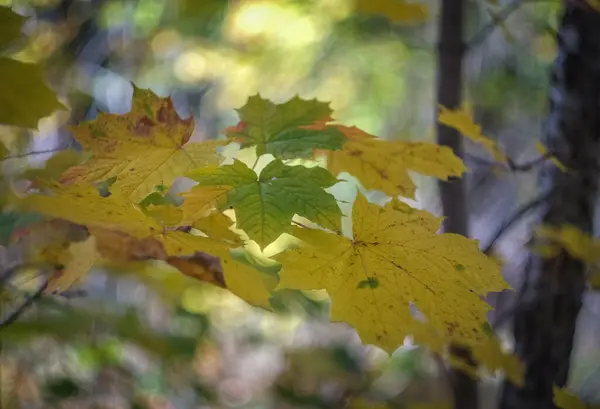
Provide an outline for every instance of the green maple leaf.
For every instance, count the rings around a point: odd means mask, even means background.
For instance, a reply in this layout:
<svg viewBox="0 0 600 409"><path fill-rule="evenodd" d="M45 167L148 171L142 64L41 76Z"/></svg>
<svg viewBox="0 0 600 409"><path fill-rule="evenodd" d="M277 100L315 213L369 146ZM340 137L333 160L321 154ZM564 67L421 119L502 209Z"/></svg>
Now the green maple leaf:
<svg viewBox="0 0 600 409"><path fill-rule="evenodd" d="M27 18L15 13L8 7L0 7L0 48L4 48L21 36L21 28Z"/></svg>
<svg viewBox="0 0 600 409"><path fill-rule="evenodd" d="M265 167L259 176L242 162L235 160L232 165L214 166L199 169L188 174L189 177L199 182L199 188L206 186L228 187L227 196L227 203L234 208L238 227L246 232L250 238L263 247L274 241L283 233L289 231L293 217L296 213L330 230L339 230L342 214L333 195L327 193L324 189L338 182L328 170L319 167L309 168L302 166L286 166L279 160L274 160Z"/></svg>
<svg viewBox="0 0 600 409"><path fill-rule="evenodd" d="M237 110L241 121L236 127L227 128L225 132L229 138L241 143L243 147L256 146L257 156L268 153L280 158L289 158L301 156L309 156L314 149L327 149L334 150L341 149L345 141L344 135L337 128L313 129L308 127L318 121L330 121L332 111L328 103L321 102L316 100L306 100L296 97L282 104L277 104L262 98L258 94L249 98L246 104Z"/></svg>

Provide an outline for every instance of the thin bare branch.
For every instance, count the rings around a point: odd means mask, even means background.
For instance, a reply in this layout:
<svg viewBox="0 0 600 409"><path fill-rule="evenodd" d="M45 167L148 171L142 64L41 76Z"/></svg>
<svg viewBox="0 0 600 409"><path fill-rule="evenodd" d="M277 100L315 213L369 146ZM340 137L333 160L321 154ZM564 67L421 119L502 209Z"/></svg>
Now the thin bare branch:
<svg viewBox="0 0 600 409"><path fill-rule="evenodd" d="M48 286L49 282L48 279L45 279L44 283L31 295L25 298L24 302L7 316L2 318L0 321L0 330L7 327L11 324L15 322L20 316L32 306L33 302L41 296Z"/></svg>
<svg viewBox="0 0 600 409"><path fill-rule="evenodd" d="M547 192L540 195L531 201L527 203L518 209L506 222L501 225L489 243L489 244L484 247L483 252L488 255L490 254L497 241L517 222L520 220L531 211L535 209L547 201L551 195L551 192Z"/></svg>

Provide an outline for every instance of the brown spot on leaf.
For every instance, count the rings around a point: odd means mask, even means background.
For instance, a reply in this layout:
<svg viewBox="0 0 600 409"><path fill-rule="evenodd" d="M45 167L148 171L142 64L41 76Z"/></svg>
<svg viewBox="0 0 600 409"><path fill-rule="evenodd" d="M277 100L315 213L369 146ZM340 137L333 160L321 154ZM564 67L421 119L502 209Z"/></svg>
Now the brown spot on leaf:
<svg viewBox="0 0 600 409"><path fill-rule="evenodd" d="M191 256L168 257L167 262L182 272L183 274L201 281L208 282L222 288L226 288L226 285L220 261L218 257L202 252L197 252Z"/></svg>

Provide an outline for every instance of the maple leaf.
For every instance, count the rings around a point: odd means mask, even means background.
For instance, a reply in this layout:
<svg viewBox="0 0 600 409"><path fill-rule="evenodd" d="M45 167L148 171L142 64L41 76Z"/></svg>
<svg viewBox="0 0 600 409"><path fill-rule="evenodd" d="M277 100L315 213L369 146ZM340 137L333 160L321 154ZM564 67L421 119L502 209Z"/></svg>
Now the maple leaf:
<svg viewBox="0 0 600 409"><path fill-rule="evenodd" d="M161 228L157 222L143 213L140 209L135 207L121 192L116 189L112 190L110 197L102 197L94 187L86 185L63 185L56 183L50 183L51 190L50 194L33 194L19 201L19 206L24 210L39 213L50 217L62 219L90 227L99 227L117 230L142 238L160 232Z"/></svg>
<svg viewBox="0 0 600 409"><path fill-rule="evenodd" d="M230 186L217 185L219 186L195 186L190 191L182 193L184 201L180 208L182 212L182 224L192 224L197 220L204 218L211 214L216 209L223 209L227 204L227 193L233 188Z"/></svg>
<svg viewBox="0 0 600 409"><path fill-rule="evenodd" d="M344 171L348 172L357 178L366 189L377 189L392 197L400 195L410 198L414 198L416 187L407 170L412 170L423 174L445 180L452 176L461 176L466 170L462 160L456 156L450 148L431 143L419 142L388 141L377 138L355 127L348 127L341 125L327 125L316 123L311 126L315 128L330 127L336 127L348 138L341 151L317 151L315 156L326 156L328 169L336 175Z"/></svg>
<svg viewBox="0 0 600 409"><path fill-rule="evenodd" d="M600 261L600 241L573 225L565 224L559 227L547 226L543 225L536 228L536 236L550 241L551 243L559 246L565 249L571 256L587 263L594 263ZM552 251L549 255L556 255Z"/></svg>
<svg viewBox="0 0 600 409"><path fill-rule="evenodd" d="M553 389L554 395L553 400L554 404L559 408L564 409L596 409L600 408L600 405L590 405L585 403L576 396L564 388L560 388L554 384Z"/></svg>
<svg viewBox="0 0 600 409"><path fill-rule="evenodd" d="M516 385L522 386L524 382L524 367L521 361L514 355L503 351L498 338L494 336L490 336L484 341L471 345L470 348L474 358L480 365L484 367L493 374L497 370L503 371L507 379L512 383ZM477 379L478 375L478 370L469 363L461 359L455 355L451 355L447 357L450 364L454 367L470 374L473 378Z"/></svg>
<svg viewBox="0 0 600 409"><path fill-rule="evenodd" d="M218 285L220 281L219 275L225 277L225 284L229 290L251 304L269 308L270 289L275 286L273 279L232 258L230 250L239 244L239 241L227 242L219 238L204 238L181 232L165 231L152 216L144 213L117 190L113 189L109 197L101 197L93 187L82 185L65 186L54 183L51 195L34 194L20 200L21 207L47 216L66 220L77 225L85 225L91 235L95 238L96 248L102 258L116 266L140 260L162 260L172 265L186 275ZM60 260L65 248L65 239L57 241L57 249L50 248L40 257L47 261ZM208 258L198 254L199 252L218 257L220 261L221 271L216 270L208 264L202 264Z"/></svg>
<svg viewBox="0 0 600 409"><path fill-rule="evenodd" d="M553 155L549 155L549 153L545 146L540 142L538 140L535 145L535 146L539 153L543 156L547 156L550 161L559 169L564 172L568 172L568 168Z"/></svg>
<svg viewBox="0 0 600 409"><path fill-rule="evenodd" d="M163 239L165 248L170 255L187 255L199 249L219 259L222 273L226 286L231 292L250 304L268 309L271 308L269 300L271 296L271 292L277 284L278 279L274 276L269 276L246 264L235 260L230 253L231 245L224 242L181 232L167 232Z"/></svg>
<svg viewBox="0 0 600 409"><path fill-rule="evenodd" d="M9 45L21 36L21 28L27 19L27 18L18 14L13 12L9 7L0 6L0 48L3 48Z"/></svg>
<svg viewBox="0 0 600 409"><path fill-rule="evenodd" d="M298 248L272 257L282 264L281 280L278 288L306 290L326 289L332 299L331 320L346 322L355 327L364 343L374 344L390 352L396 349L403 341L414 321L410 312L409 303L413 302L426 317L430 325L446 338L468 342L480 340L487 336L482 328L489 306L480 297L490 291L500 291L509 287L500 274L498 265L481 253L476 242L456 234L436 234L442 220L425 211L417 210L395 199L383 207L370 203L359 193L353 207L353 239L317 230L295 228L290 232L304 243Z"/></svg>
<svg viewBox="0 0 600 409"><path fill-rule="evenodd" d="M405 0L356 0L356 11L365 14L375 14L384 16L393 22L413 24L421 23L427 20L428 16L428 9L426 5L417 3L412 3Z"/></svg>
<svg viewBox="0 0 600 409"><path fill-rule="evenodd" d="M61 273L50 280L45 292L51 294L57 291L64 291L80 280L94 265L99 260L99 255L96 249L96 238L90 235L85 241L71 243L69 247L68 252L62 260L64 267Z"/></svg>
<svg viewBox="0 0 600 409"><path fill-rule="evenodd" d="M294 157L309 156L314 148L329 149L340 149L345 141L344 136L336 128L311 129L304 127L331 115L332 111L328 104L314 100L305 100L295 97L283 104L275 104L268 100L261 98L258 94L249 98L246 104L241 108L237 109L241 122L235 127L226 128L224 132L228 137L246 147L256 145L257 157L267 153L283 159Z"/></svg>
<svg viewBox="0 0 600 409"><path fill-rule="evenodd" d="M153 192L156 185L170 185L174 179L195 168L218 163L220 156L216 154L216 147L227 145L227 141L211 141L188 143L194 127L193 118L181 119L175 110L171 98L160 98L151 91L134 87L131 112L124 114L100 113L97 118L70 128L74 137L84 149L92 153L93 157L80 166L75 166L64 173L60 180L65 183L86 182L96 182L117 176L117 180L114 186L134 201L138 202Z"/></svg>
<svg viewBox="0 0 600 409"><path fill-rule="evenodd" d="M35 181L36 179L53 180L58 179L64 171L65 171L69 168L78 164L82 161L82 155L81 153L71 149L67 149L56 153L46 161L43 168L34 168L25 170L21 176L24 178Z"/></svg>
<svg viewBox="0 0 600 409"><path fill-rule="evenodd" d="M211 238L228 241L234 244L242 244L243 242L240 236L230 229L234 223L231 219L221 212L214 212L208 216L197 220L191 226L201 231Z"/></svg>
<svg viewBox="0 0 600 409"><path fill-rule="evenodd" d="M30 63L26 63L8 58L0 57L0 99L0 124L19 126L34 129L38 127L38 122L41 118L51 115L55 110L68 109L59 102L56 96L46 84L44 80L44 75L40 66Z"/></svg>
<svg viewBox="0 0 600 409"><path fill-rule="evenodd" d="M464 136L481 145L489 152L496 161L503 163L507 162L507 157L495 141L481 133L481 127L473 122L472 113L469 107L466 105L457 110L452 110L440 105L440 111L438 117L438 121L442 124L456 129Z"/></svg>
<svg viewBox="0 0 600 409"><path fill-rule="evenodd" d="M259 176L241 161L235 159L232 165L205 167L189 173L187 176L198 182L200 186L226 186L231 188L228 192L228 203L235 211L238 228L245 231L249 238L256 241L262 248L276 240L281 234L289 231L293 217L296 213L327 229L339 230L341 225L341 211L334 196L323 190L337 183L335 177L325 169L317 167L309 168L302 166L287 166L277 159L268 164L261 172Z"/></svg>

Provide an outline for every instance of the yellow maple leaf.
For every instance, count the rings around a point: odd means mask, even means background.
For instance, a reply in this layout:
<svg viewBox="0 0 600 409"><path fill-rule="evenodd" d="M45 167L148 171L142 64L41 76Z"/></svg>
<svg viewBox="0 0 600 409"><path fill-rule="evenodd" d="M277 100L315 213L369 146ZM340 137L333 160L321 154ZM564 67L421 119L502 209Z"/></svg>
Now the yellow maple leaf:
<svg viewBox="0 0 600 409"><path fill-rule="evenodd" d="M197 220L191 226L201 231L211 238L221 240L225 240L235 244L241 245L243 241L240 236L231 229L234 224L233 220L221 212L214 212L208 216Z"/></svg>
<svg viewBox="0 0 600 409"><path fill-rule="evenodd" d="M136 202L141 201L159 185L170 185L174 179L190 170L219 162L219 157L216 152L217 147L226 145L228 141L211 141L188 143L194 127L193 118L181 119L175 110L171 98L160 98L151 91L134 87L131 112L123 115L102 113L95 119L70 128L74 137L86 151L93 153L93 157L81 165L73 167L63 174L61 181L66 183L81 182L97 182L117 176L117 180L113 186Z"/></svg>
<svg viewBox="0 0 600 409"><path fill-rule="evenodd" d="M392 197L400 195L410 198L414 198L416 187L408 172L410 170L445 180L452 176L461 176L466 170L462 160L454 155L451 149L427 142L410 142L382 140L355 127L348 127L340 125L329 125L336 127L342 131L347 139L342 150L334 151L317 151L316 156L326 156L328 169L334 174L346 171L358 178L363 186L368 189L377 189ZM312 127L327 126L322 124L316 124Z"/></svg>
<svg viewBox="0 0 600 409"><path fill-rule="evenodd" d="M473 356L479 365L485 367L489 372L493 373L498 370L503 371L506 377L512 382L517 385L523 385L524 367L520 360L514 355L503 351L499 339L494 335L490 335L481 340L468 344ZM411 334L415 344L428 346L430 350L440 355L445 356L449 364L454 367L462 370L468 374L474 379L479 378L478 368L471 365L453 354L448 354L448 348L449 344L442 334L426 322L414 321L411 326Z"/></svg>
<svg viewBox="0 0 600 409"><path fill-rule="evenodd" d="M440 111L438 117L438 121L442 124L456 129L465 137L470 139L475 142L482 145L492 156L497 161L504 164L507 160L506 155L494 140L482 134L481 127L473 122L471 108L466 104L459 109L452 110L440 105Z"/></svg>
<svg viewBox="0 0 600 409"><path fill-rule="evenodd" d="M70 244L68 252L63 263L64 267L62 272L51 280L46 290L47 293L53 293L56 291L64 291L80 280L93 266L98 261L99 257L96 247L96 238L90 235L85 241L79 242L74 242Z"/></svg>
<svg viewBox="0 0 600 409"><path fill-rule="evenodd" d="M382 15L390 20L390 21L407 24L417 24L426 21L428 17L428 9L426 5L418 3L414 3L404 0L356 0L356 11L365 14L375 14Z"/></svg>
<svg viewBox="0 0 600 409"><path fill-rule="evenodd" d="M186 266L186 270L181 272L203 281L218 283L212 271L199 263L194 266L190 260L184 264L183 260L174 260L168 258L182 256L195 256L199 251L220 258L221 266L227 288L244 300L253 305L269 308L270 291L276 284L276 278L268 277L251 267L232 258L230 250L239 245L238 241L230 243L216 239L195 236L187 233L172 231L164 231L154 218L145 214L131 203L117 190L112 190L110 197L101 197L94 187L81 185L66 186L52 183L52 195L34 194L20 201L21 209L35 212L87 226L90 232L96 239L96 245L100 254L110 262L119 264L148 259L169 261L176 267Z"/></svg>
<svg viewBox="0 0 600 409"><path fill-rule="evenodd" d="M291 233L303 242L299 248L278 254L274 259L282 264L281 280L278 288L307 290L326 289L332 300L331 320L346 322L356 328L364 343L377 345L390 352L396 349L410 332L413 321L409 305L412 301L427 318L429 324L447 338L469 342L485 339L483 325L490 307L480 297L490 291L500 291L509 287L500 274L499 266L479 251L477 242L456 234L437 234L442 220L425 211L417 210L395 199L383 207L369 203L360 192L353 206L353 239L321 231L294 227Z"/></svg>
<svg viewBox="0 0 600 409"><path fill-rule="evenodd" d="M564 409L598 409L600 406L594 405L589 405L580 400L577 396L573 394L564 388L560 388L554 384L553 389L554 395L553 400L554 404L559 408Z"/></svg>
<svg viewBox="0 0 600 409"><path fill-rule="evenodd" d="M182 212L182 224L192 224L197 220L208 216L216 209L227 203L227 194L232 188L232 186L194 186L190 191L182 193L184 201L180 208Z"/></svg>
<svg viewBox="0 0 600 409"><path fill-rule="evenodd" d="M559 227L545 226L539 226L536 230L536 236L545 239L550 240L552 244L558 245L566 250L572 256L582 261L589 263L593 263L600 260L600 241L594 238L580 229L572 225L567 224ZM551 253L549 255L555 255Z"/></svg>
<svg viewBox="0 0 600 409"><path fill-rule="evenodd" d="M267 275L244 263L234 260L230 252L230 245L220 241L179 232L167 232L163 237L163 242L168 254L173 256L189 254L199 250L219 258L226 286L231 292L250 304L267 309L271 308L269 300L271 296L271 292L277 284L277 277Z"/></svg>
<svg viewBox="0 0 600 409"><path fill-rule="evenodd" d="M113 189L109 197L102 197L94 187L86 185L75 185L67 186L52 182L48 184L53 191L49 194L33 194L19 201L20 209L27 211L36 212L50 217L63 219L75 223L92 227L98 227L122 231L137 237L142 238L160 232L161 228L157 222L137 208L117 190Z"/></svg>
<svg viewBox="0 0 600 409"><path fill-rule="evenodd" d="M563 172L567 172L568 168L553 155L551 155L548 159L558 168ZM545 146L540 142L538 140L535 144L535 146L538 151L541 155L545 156L549 155L549 153Z"/></svg>
<svg viewBox="0 0 600 409"><path fill-rule="evenodd" d="M507 379L516 385L523 385L524 379L524 367L521 361L514 355L503 351L496 336L492 336L482 342L471 345L471 351L478 364L486 368L489 372L493 374L498 370L503 372ZM471 375L474 379L478 378L477 368L475 368L454 355L450 355L448 358L450 364L455 367L462 370Z"/></svg>

